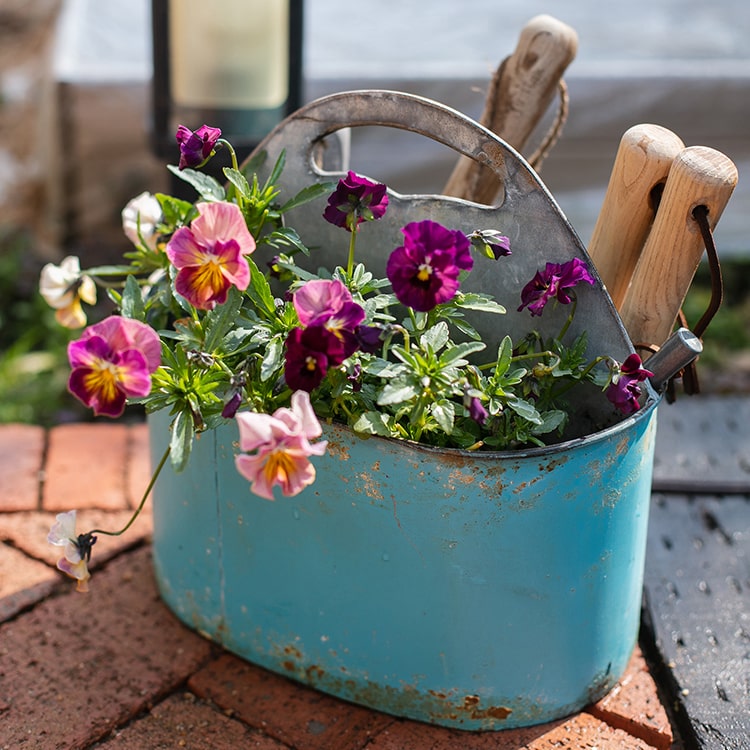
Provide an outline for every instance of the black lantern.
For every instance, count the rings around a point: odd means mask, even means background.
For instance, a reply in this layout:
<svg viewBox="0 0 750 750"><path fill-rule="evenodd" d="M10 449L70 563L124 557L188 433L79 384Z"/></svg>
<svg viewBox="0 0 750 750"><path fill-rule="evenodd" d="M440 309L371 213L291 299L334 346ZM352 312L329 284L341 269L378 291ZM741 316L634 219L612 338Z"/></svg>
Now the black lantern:
<svg viewBox="0 0 750 750"><path fill-rule="evenodd" d="M301 105L302 87L302 0L152 0L153 58L153 137L156 154L175 163L179 155L175 138L176 127L181 124L194 130L204 124L220 128L224 137L231 141L240 158L244 158L277 123ZM214 167L221 169L220 158Z"/></svg>

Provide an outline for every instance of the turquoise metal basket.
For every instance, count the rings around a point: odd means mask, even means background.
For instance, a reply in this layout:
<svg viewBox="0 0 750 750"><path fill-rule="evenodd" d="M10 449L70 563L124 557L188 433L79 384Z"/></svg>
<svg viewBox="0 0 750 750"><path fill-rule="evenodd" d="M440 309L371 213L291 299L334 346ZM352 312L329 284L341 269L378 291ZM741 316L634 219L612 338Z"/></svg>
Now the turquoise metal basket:
<svg viewBox="0 0 750 750"><path fill-rule="evenodd" d="M547 448L499 453L441 450L378 437L364 438L339 425L325 426L328 452L315 460L317 480L299 495L272 503L254 496L234 468L237 429L232 423L200 436L187 470L176 476L168 466L154 488L154 555L156 575L164 600L181 620L231 651L259 665L342 698L399 716L470 730L494 730L545 722L568 714L603 696L624 672L638 635L658 396L647 384L647 403L635 416L618 421L583 400L576 411L583 415L564 443ZM271 165L282 148L287 151L288 194L317 179L332 179L315 165L316 144L340 127L373 124L405 127L442 140L463 153L493 165L506 188L502 206L488 207L439 196L392 196L387 216L361 235L367 263L376 266L399 241L399 228L408 220L431 218L459 229L494 228L512 236L513 260L499 275L490 262L472 275L478 288L503 300L547 260L587 259L586 251L539 179L516 152L483 127L436 103L391 92L356 92L316 101L283 123L262 145ZM591 354L605 351L623 359L633 349L605 289L598 283L580 292L575 326L589 328ZM291 224L310 229L308 244L331 248L325 223L302 208ZM158 412L148 419L155 462L168 439L169 417ZM529 328L528 316L509 311L501 330L484 331L490 346L507 332L515 336Z"/></svg>

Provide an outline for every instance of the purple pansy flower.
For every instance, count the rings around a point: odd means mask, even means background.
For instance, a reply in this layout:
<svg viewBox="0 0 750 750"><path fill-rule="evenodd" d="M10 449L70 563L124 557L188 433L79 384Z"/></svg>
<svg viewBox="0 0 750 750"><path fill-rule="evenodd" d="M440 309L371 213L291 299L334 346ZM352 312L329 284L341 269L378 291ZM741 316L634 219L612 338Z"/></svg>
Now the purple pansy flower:
<svg viewBox="0 0 750 750"><path fill-rule="evenodd" d="M511 255L510 242L509 238L496 230L476 230L468 236L473 246L492 259L498 260L501 257L506 257Z"/></svg>
<svg viewBox="0 0 750 750"><path fill-rule="evenodd" d="M286 340L285 367L284 373L287 384L292 390L311 392L320 385L330 367L335 367L342 363L347 356L344 341L323 326L317 325L309 327L292 329Z"/></svg>
<svg viewBox="0 0 750 750"><path fill-rule="evenodd" d="M359 304L355 303L347 287L340 280L312 280L307 282L293 294L293 304L301 324L305 326L323 325L330 330L335 331L344 330L353 331L365 317L365 311Z"/></svg>
<svg viewBox="0 0 750 750"><path fill-rule="evenodd" d="M451 230L431 220L408 223L402 230L404 237L404 244L393 251L388 259L386 273L396 297L401 303L421 312L430 311L438 304L452 300L459 288L459 275L461 270L471 270L473 264L468 237L458 230Z"/></svg>
<svg viewBox="0 0 750 750"><path fill-rule="evenodd" d="M210 127L204 124L194 132L182 125L177 127L176 138L180 150L179 171L188 168L195 168L201 166L211 155L221 134L221 129Z"/></svg>
<svg viewBox="0 0 750 750"><path fill-rule="evenodd" d="M469 415L478 425L483 426L489 416L488 412L478 397L471 397L468 408Z"/></svg>
<svg viewBox="0 0 750 750"><path fill-rule="evenodd" d="M523 287L521 294L522 303L518 308L519 312L526 306L533 317L541 315L545 306L550 300L555 299L564 305L570 303L572 298L568 291L582 282L594 285L595 281L584 262L576 257L563 264L547 263L544 270L537 272L532 280Z"/></svg>
<svg viewBox="0 0 750 750"><path fill-rule="evenodd" d="M329 198L323 217L332 224L346 229L350 232L357 228L360 223L379 219L385 214L388 204L388 198L385 184L373 182L350 171L345 178L340 179L336 189Z"/></svg>
<svg viewBox="0 0 750 750"><path fill-rule="evenodd" d="M638 354L631 354L622 364L616 367L610 383L607 387L605 395L623 414L629 415L635 412L640 408L639 399L641 392L640 383L654 374L642 367L642 360Z"/></svg>

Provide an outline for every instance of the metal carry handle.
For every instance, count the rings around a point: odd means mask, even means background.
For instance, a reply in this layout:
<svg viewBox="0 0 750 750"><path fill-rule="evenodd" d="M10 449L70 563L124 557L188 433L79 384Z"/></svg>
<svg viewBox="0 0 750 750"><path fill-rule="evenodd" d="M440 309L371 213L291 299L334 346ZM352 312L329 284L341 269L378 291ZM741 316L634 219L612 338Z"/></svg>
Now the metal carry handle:
<svg viewBox="0 0 750 750"><path fill-rule="evenodd" d="M325 138L340 130L352 127L375 126L393 127L425 136L481 164L495 175L500 186L506 186L509 179L507 159L518 159L531 171L522 156L493 132L456 110L426 98L411 94L384 90L360 90L334 94L316 100L304 106L279 124L255 150L263 151L283 132L288 160L295 158L295 147L315 174L323 176L311 153Z"/></svg>

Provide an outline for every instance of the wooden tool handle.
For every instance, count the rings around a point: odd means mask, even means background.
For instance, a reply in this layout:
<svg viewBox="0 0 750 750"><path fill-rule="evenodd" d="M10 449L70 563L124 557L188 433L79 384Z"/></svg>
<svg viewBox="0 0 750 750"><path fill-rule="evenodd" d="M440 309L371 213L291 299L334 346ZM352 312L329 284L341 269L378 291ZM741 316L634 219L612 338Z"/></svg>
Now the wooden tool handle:
<svg viewBox="0 0 750 750"><path fill-rule="evenodd" d="M715 227L737 183L738 175L736 167L730 159L720 152L704 146L693 146L683 150L673 161L653 226L644 247L622 306L621 317L633 343L662 345L669 336L705 249L698 225L693 216L693 210L698 206L706 206L710 228Z"/></svg>
<svg viewBox="0 0 750 750"><path fill-rule="evenodd" d="M685 148L679 137L667 129L654 124L638 124L627 130L621 139L604 199L588 248L589 254L617 309L621 309L633 273L655 216L653 192L656 187L665 183L674 158Z"/></svg>
<svg viewBox="0 0 750 750"><path fill-rule="evenodd" d="M575 56L578 42L576 30L547 15L533 17L522 30L515 52L501 63L492 80L480 122L520 152L552 101L563 73ZM501 191L493 174L476 162L460 158L444 189L444 194L492 205Z"/></svg>

